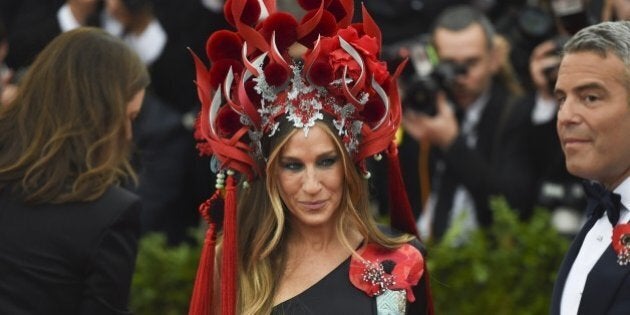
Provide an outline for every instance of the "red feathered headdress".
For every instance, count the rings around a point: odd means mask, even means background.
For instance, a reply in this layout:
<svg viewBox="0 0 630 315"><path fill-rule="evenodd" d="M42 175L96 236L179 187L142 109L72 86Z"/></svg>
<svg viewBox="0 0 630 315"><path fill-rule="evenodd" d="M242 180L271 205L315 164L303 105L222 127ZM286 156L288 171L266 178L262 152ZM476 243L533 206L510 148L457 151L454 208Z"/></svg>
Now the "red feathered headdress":
<svg viewBox="0 0 630 315"><path fill-rule="evenodd" d="M211 63L209 70L195 54L197 92L202 105L195 132L200 153L213 157L218 173L217 193L199 208L210 227L204 247L191 302L190 314L206 314L210 312L214 255L214 225L208 213L217 199L224 198L223 248L221 278L221 301L223 314L235 314L237 261L235 180L232 175L239 172L250 181L261 175L260 161L264 161L261 139L274 135L281 120L285 119L306 133L319 120L330 117L347 150L364 173L369 176L364 163L366 158L386 153L390 164L390 198L394 203L390 213L393 228L416 235L416 227L400 174L396 147L393 141L401 119L401 109L396 80L404 65L400 64L394 74L389 73L385 62L380 60L381 31L363 7L362 23L352 24L353 0L297 0L307 12L299 22L290 14L276 11L275 0L227 0L224 9L226 18L236 31L222 30L214 32L206 42L206 54Z"/></svg>

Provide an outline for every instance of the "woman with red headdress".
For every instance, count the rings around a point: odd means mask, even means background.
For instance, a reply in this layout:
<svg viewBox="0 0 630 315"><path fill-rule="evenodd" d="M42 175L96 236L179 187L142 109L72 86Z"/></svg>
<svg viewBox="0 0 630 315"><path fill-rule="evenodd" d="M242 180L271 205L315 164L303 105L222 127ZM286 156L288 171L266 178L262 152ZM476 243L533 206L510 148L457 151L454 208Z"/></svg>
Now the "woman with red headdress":
<svg viewBox="0 0 630 315"><path fill-rule="evenodd" d="M199 209L209 224L191 303L189 314L433 314L428 277L423 251L402 183L394 139L401 113L396 81L402 65L392 75L379 58L381 35L378 27L364 9L362 23L352 24L353 0L297 1L307 12L300 21L287 13L275 11L275 0L228 0L225 5L225 17L237 29L216 31L207 40L206 51L212 66L208 69L196 55L197 76L196 83L202 109L197 122L196 135L200 152L212 157L211 167L217 174L216 193ZM386 153L390 171L391 229L378 226L369 207L367 158L379 159Z"/></svg>

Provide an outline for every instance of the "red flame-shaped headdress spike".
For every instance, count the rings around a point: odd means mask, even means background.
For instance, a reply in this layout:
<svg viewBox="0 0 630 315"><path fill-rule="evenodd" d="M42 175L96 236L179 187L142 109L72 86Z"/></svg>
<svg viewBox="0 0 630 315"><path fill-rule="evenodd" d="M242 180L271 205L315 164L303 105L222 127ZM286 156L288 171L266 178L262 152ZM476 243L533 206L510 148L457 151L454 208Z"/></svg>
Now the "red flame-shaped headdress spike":
<svg viewBox="0 0 630 315"><path fill-rule="evenodd" d="M251 181L262 175L260 166L266 161L261 142L266 137L273 137L281 120L286 120L306 133L319 119L331 119L349 153L360 168L364 171L365 159L384 152L397 161L396 150L393 141L401 119L401 108L396 79L403 65L392 75L384 61L380 60L381 34L379 27L362 6L362 23L352 24L354 8L353 0L297 0L307 12L299 22L289 13L277 12L275 0L227 0L223 11L227 20L235 29L215 31L206 42L206 54L210 63L209 68L193 53L196 70L196 84L201 110L197 120L195 134L201 154L212 156L217 173L229 172L228 192L224 192L222 185L212 199L225 198L224 208L226 221L223 225L224 232L223 253L230 257L223 257L221 287L230 289L222 294L222 303L235 303L237 291L235 251L237 247L235 179L240 174ZM408 202L400 200L392 214L393 227L418 236ZM208 283L196 283L194 288L199 288L191 301L191 314L200 314L198 310L208 311L201 288L212 287L212 276L201 266L204 276L197 279ZM394 177L396 199L406 199L398 165L394 163L390 168L399 174L389 174ZM233 314L236 310L235 305L222 305L222 314ZM213 261L214 250L205 250L204 262Z"/></svg>

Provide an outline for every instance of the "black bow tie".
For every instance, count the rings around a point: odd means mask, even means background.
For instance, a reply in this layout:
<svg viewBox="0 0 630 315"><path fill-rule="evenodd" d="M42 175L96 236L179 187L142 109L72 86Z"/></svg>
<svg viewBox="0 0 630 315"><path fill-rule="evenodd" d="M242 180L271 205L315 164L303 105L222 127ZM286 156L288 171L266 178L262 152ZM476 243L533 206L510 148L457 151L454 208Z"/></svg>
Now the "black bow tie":
<svg viewBox="0 0 630 315"><path fill-rule="evenodd" d="M604 186L596 182L584 181L584 190L587 196L587 205L588 213L600 218L605 211L612 226L616 225L620 216L620 202L621 198L619 194L613 193L605 188Z"/></svg>

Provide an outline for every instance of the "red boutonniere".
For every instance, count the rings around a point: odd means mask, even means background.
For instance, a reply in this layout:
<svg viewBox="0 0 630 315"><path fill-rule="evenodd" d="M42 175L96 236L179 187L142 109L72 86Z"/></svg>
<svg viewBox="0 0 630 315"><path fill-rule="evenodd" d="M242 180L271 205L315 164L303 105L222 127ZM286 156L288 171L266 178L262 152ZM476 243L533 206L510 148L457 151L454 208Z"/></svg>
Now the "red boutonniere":
<svg viewBox="0 0 630 315"><path fill-rule="evenodd" d="M376 244L370 243L358 252L361 257L353 257L351 261L350 270L350 279L353 285L370 296L376 296L381 294L388 290L405 290L407 299L410 302L416 301L412 289L418 282L424 271L424 261L421 252L411 245L406 244L396 249L392 250L384 248Z"/></svg>
<svg viewBox="0 0 630 315"><path fill-rule="evenodd" d="M612 244L613 248L617 254L618 260L619 265L623 266L627 265L630 261L630 224L619 224L614 227L612 237Z"/></svg>

